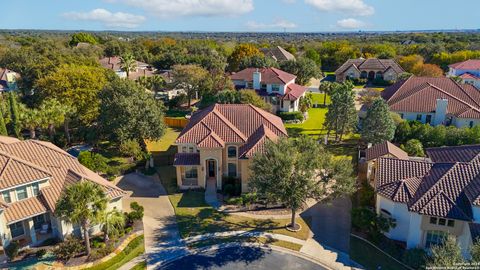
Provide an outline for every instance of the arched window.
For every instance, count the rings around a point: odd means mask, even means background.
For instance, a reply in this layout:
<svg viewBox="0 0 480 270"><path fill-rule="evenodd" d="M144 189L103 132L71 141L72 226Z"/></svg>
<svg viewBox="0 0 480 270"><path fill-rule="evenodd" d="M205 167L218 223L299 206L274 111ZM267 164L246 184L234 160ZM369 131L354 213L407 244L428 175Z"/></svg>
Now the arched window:
<svg viewBox="0 0 480 270"><path fill-rule="evenodd" d="M227 150L228 154L228 158L236 158L237 156L237 148L234 146L229 146Z"/></svg>

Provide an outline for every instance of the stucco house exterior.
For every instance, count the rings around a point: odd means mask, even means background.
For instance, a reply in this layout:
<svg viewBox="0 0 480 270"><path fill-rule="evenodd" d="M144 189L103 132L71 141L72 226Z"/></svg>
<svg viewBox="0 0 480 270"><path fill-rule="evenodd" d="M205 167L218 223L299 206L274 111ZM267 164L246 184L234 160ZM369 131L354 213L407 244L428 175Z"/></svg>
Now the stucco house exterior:
<svg viewBox="0 0 480 270"><path fill-rule="evenodd" d="M20 74L6 68L0 68L0 92L7 91L13 91L18 90L18 86L17 83L20 78Z"/></svg>
<svg viewBox="0 0 480 270"><path fill-rule="evenodd" d="M391 158L379 158L375 178L376 212L381 215L395 219L396 227L386 233L386 237L405 243L407 248L428 248L444 241L446 236L451 235L455 237L465 257L469 258L469 247L480 236L480 145L471 145L467 146L433 148L425 150L429 160L410 160Z"/></svg>
<svg viewBox="0 0 480 270"><path fill-rule="evenodd" d="M411 76L410 78L398 82L384 90L381 94L388 104L391 111L398 113L403 119L419 121L423 123L428 123L434 126L439 125L453 125L457 127L471 127L480 124L480 91L471 85L458 83L451 78L443 77L436 78Z"/></svg>
<svg viewBox="0 0 480 270"><path fill-rule="evenodd" d="M267 141L287 136L287 132L280 118L255 106L246 104L216 104L195 113L188 124L175 141L179 151L175 156L174 164L176 168L177 182L179 189L200 188L207 188L207 185L214 185L217 190L222 190L223 177L230 176L241 180L241 192L248 192L248 181L250 173L249 165L255 153L262 152Z"/></svg>
<svg viewBox="0 0 480 270"><path fill-rule="evenodd" d="M126 78L127 74L121 67L121 57L116 56L114 57L105 57L100 59L99 62L102 67L113 70L120 78ZM142 76L149 77L155 75L155 69L150 65L144 62L136 61L136 67L135 71L131 71L129 75L129 80L135 80Z"/></svg>
<svg viewBox="0 0 480 270"><path fill-rule="evenodd" d="M448 76L451 77L460 77L463 83L474 85L476 88L480 89L480 59L471 59L466 61L453 64L449 65L449 69Z"/></svg>
<svg viewBox="0 0 480 270"><path fill-rule="evenodd" d="M61 239L72 233L80 236L81 230L78 225L70 225L54 215L56 204L66 186L82 181L89 181L101 186L107 194L109 201L107 208L122 210L122 198L125 193L110 182L80 164L76 158L49 142L30 140L21 141L15 138L0 136L0 239L3 247L7 246L13 240L19 241L21 246L34 246L40 244L47 239L57 237ZM92 228L92 233L98 232L99 226Z"/></svg>
<svg viewBox="0 0 480 270"><path fill-rule="evenodd" d="M305 96L307 88L295 83L296 76L275 68L248 68L231 75L231 79L238 90L247 89L253 89L268 102L272 104L274 112L294 112L299 111L299 106L300 98Z"/></svg>
<svg viewBox="0 0 480 270"><path fill-rule="evenodd" d="M367 179L372 186L374 185L373 181L377 168L377 162L376 162L379 158L386 157L391 158L402 159L406 160L410 158L407 153L400 148L390 142L386 141L385 142L373 145L369 145L365 152L365 160L358 164L366 164Z"/></svg>
<svg viewBox="0 0 480 270"><path fill-rule="evenodd" d="M368 59L361 58L357 59L349 59L335 71L336 81L339 82L343 82L349 78L352 79L369 79L367 80L381 79L387 81L396 81L400 74L405 72L401 66L393 59L384 59L370 58Z"/></svg>

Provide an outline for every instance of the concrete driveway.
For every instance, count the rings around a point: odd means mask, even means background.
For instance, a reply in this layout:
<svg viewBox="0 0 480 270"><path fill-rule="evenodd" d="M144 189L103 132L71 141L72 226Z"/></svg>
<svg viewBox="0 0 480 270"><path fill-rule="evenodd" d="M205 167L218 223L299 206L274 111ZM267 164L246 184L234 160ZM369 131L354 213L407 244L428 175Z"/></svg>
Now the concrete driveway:
<svg viewBox="0 0 480 270"><path fill-rule="evenodd" d="M116 185L124 190L129 194L123 198L123 206L125 211L129 211L131 202L135 201L144 207L144 216L143 220L144 226L145 244L147 265L148 269L153 269L162 262L187 253L186 248L179 234L176 222L174 210L162 185L157 175L150 177L135 173L132 173L119 178Z"/></svg>

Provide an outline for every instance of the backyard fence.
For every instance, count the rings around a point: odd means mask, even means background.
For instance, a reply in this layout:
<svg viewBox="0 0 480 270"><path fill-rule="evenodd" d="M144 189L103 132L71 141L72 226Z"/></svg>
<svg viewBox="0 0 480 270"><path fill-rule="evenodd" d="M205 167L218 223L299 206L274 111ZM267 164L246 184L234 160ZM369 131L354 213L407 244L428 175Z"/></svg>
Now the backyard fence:
<svg viewBox="0 0 480 270"><path fill-rule="evenodd" d="M165 124L169 127L174 128L183 128L188 124L189 120L190 119L182 118L177 118L165 117L164 120Z"/></svg>

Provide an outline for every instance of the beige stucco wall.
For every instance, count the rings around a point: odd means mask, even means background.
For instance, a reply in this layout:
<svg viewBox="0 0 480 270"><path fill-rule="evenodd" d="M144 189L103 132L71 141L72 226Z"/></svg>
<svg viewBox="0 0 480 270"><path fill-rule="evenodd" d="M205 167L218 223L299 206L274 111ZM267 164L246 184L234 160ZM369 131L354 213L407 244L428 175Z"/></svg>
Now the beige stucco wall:
<svg viewBox="0 0 480 270"><path fill-rule="evenodd" d="M429 219L430 221L430 216L428 216L422 215L421 228L424 231L438 231L447 232L452 235L456 236L456 237L462 234L464 226L466 222L464 221L459 220L455 220L454 227L443 226L439 225L430 224Z"/></svg>
<svg viewBox="0 0 480 270"><path fill-rule="evenodd" d="M213 159L217 161L217 168L216 175L217 185L217 189L221 189L222 176L223 160L223 148L200 148L200 169L198 173L198 185L201 187L206 187L206 172L207 174L206 160Z"/></svg>
<svg viewBox="0 0 480 270"><path fill-rule="evenodd" d="M239 161L241 174L241 192L244 193L249 192L248 182L250 175L250 170L249 168L251 161L250 159L243 159Z"/></svg>

